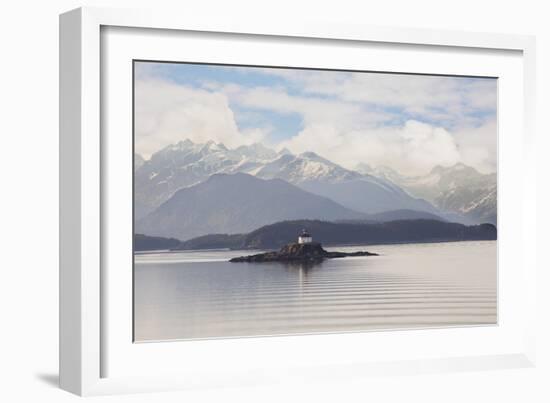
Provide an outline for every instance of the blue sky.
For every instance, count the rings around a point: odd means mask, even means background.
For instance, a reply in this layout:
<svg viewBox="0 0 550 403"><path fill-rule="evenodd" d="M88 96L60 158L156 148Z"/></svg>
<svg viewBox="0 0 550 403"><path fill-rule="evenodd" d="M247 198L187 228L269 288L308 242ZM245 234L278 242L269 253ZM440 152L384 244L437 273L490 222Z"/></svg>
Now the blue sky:
<svg viewBox="0 0 550 403"><path fill-rule="evenodd" d="M290 69L168 63L136 62L136 149L145 157L172 142L185 138L200 142L209 139L235 146L257 142L276 148L287 147L294 152L313 151L347 166L363 162L373 166L388 165L400 171L420 173L436 165L451 165L458 162L466 163L486 172L494 171L496 164L496 97L497 83L496 79Z"/></svg>
<svg viewBox="0 0 550 403"><path fill-rule="evenodd" d="M208 83L233 84L247 88L262 87L284 87L290 94L299 94L299 90L295 86L291 86L284 78L272 75L261 74L264 69L251 67L246 69L223 66L175 63L148 63L145 69L149 69L148 73L174 82L178 84L200 89L208 88ZM246 107L242 107L238 103L230 102L230 106L234 113L237 125L244 130L261 126L272 126L272 131L270 135L272 141L277 142L291 137L302 128L301 116L297 113L281 113L272 110ZM143 69L145 64L139 63L137 69Z"/></svg>

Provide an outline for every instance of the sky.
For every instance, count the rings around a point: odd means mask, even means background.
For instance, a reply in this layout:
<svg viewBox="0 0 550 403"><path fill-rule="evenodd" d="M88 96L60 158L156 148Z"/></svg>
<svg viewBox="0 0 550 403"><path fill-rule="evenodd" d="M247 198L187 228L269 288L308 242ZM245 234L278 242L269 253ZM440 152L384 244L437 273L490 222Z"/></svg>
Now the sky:
<svg viewBox="0 0 550 403"><path fill-rule="evenodd" d="M438 165L449 166L462 162L484 173L495 172L497 159L497 127L496 123L497 79L481 78L316 70L146 62L135 62L135 151L146 158L166 146L187 139L201 143L212 140L231 148L258 142L278 150L285 147L295 154L312 151L349 169L363 163L373 167L388 166L405 175L423 175Z"/></svg>

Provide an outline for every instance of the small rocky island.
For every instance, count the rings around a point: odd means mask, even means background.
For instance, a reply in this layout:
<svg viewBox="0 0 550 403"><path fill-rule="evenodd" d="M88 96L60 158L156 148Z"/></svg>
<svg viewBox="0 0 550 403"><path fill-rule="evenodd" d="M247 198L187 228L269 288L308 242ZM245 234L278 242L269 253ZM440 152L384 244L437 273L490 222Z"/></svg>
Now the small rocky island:
<svg viewBox="0 0 550 403"><path fill-rule="evenodd" d="M259 254L237 257L230 259L230 262L317 262L329 258L338 258L358 256L377 256L377 254L365 251L361 251L349 253L341 252L330 252L325 250L319 242L312 242L312 236L304 230L298 238L298 242L285 245L278 251L268 252Z"/></svg>

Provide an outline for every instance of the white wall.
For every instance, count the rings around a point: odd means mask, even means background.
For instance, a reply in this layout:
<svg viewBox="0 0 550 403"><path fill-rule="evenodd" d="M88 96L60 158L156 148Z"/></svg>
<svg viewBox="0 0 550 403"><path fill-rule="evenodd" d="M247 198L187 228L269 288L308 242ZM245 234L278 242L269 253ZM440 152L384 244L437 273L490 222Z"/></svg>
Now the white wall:
<svg viewBox="0 0 550 403"><path fill-rule="evenodd" d="M213 13L233 18L254 18L259 15L270 15L273 19L307 18L381 25L391 25L532 34L538 35L539 111L539 145L540 183L546 186L540 193L539 206L549 205L548 174L549 125L547 119L549 109L550 37L549 13L543 1L527 0L513 2L472 0L450 1L434 0L332 1L325 4L293 0L251 1L240 0L222 1L131 1L7 0L0 7L0 49L2 61L0 65L0 138L1 208L0 233L3 255L0 282L0 396L0 400L8 402L27 401L73 402L76 398L55 388L57 372L57 280L57 276L58 107L58 13L83 5L160 7L180 3L184 7L182 12ZM161 401L299 401L420 401L424 402L549 401L550 359L548 313L549 293L541 287L549 287L548 274L543 272L540 279L541 289L539 300L547 309L538 313L541 320L538 369L528 370L389 378L354 379L349 382L288 388L266 388L105 398L110 401L156 402ZM543 232L543 225L549 223L547 212L539 211L539 250L544 252L548 238ZM541 253L545 268L550 268L549 259Z"/></svg>

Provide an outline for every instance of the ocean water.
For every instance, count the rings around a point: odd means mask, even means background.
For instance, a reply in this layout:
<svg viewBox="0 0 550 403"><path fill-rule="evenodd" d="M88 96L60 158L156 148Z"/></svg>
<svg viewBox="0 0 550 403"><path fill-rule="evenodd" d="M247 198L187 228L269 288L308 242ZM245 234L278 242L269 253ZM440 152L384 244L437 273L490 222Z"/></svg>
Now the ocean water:
<svg viewBox="0 0 550 403"><path fill-rule="evenodd" d="M379 256L330 259L315 265L293 265L278 263L229 263L228 258L253 253L249 251L195 251L175 253L136 254L134 273L134 341L145 341L248 336L358 331L404 328L488 325L497 323L497 254L496 241L473 241L426 244L381 245L325 248L331 250L351 251L362 250L379 253Z"/></svg>

